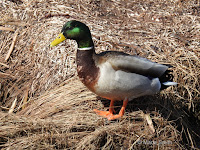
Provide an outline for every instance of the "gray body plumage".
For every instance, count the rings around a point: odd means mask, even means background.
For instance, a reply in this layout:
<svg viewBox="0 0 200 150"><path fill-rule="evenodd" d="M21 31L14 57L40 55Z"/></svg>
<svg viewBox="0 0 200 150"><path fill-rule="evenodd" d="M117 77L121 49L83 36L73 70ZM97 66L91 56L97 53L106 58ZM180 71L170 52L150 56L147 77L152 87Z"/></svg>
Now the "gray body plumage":
<svg viewBox="0 0 200 150"><path fill-rule="evenodd" d="M118 52L105 52L107 53L102 53L99 55L97 55L102 62L97 66L100 68L100 76L97 84L95 87L96 90L95 93L100 96L105 98L117 100L122 100L126 98L130 100L141 96L154 94L160 91L161 85L160 80L159 82L159 77L163 75L168 68L168 66L152 62L144 58L136 56L133 56ZM103 57L103 62L101 58L101 57Z"/></svg>

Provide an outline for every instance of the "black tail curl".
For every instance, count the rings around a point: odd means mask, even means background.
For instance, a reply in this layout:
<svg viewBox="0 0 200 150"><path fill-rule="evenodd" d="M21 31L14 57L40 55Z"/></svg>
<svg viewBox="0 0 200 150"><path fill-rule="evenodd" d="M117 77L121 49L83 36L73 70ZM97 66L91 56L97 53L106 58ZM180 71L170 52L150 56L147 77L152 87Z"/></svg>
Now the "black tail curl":
<svg viewBox="0 0 200 150"><path fill-rule="evenodd" d="M173 82L174 75L173 77L172 72L174 71L170 70L166 70L164 74L160 77L159 76L160 83L161 81L161 90L166 89L168 86L162 84L163 83L169 81Z"/></svg>

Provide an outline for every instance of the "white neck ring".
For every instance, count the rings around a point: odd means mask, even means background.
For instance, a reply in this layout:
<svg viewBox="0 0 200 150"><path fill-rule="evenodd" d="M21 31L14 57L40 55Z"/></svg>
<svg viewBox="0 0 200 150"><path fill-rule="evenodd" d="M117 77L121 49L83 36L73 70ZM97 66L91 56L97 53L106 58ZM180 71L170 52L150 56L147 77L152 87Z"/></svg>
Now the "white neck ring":
<svg viewBox="0 0 200 150"><path fill-rule="evenodd" d="M79 48L76 49L81 50L89 50L93 49L93 46L89 47Z"/></svg>

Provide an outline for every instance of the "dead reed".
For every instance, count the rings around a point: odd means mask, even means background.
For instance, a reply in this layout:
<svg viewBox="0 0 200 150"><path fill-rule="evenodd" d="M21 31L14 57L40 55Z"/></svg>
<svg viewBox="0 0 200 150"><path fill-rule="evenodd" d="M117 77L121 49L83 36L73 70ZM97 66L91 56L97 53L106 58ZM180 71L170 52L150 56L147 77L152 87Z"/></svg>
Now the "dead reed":
<svg viewBox="0 0 200 150"><path fill-rule="evenodd" d="M0 147L6 149L112 149L178 149L195 148L200 147L199 125L200 115L200 39L200 4L198 0L177 1L161 0L135 0L119 1L115 0L103 1L96 0L62 1L50 0L46 1L32 0L2 0L0 7L0 86ZM97 116L91 111L97 107L103 109L108 108L107 101L98 98L84 87L76 77L76 65L75 60L76 42L68 40L56 48L50 49L48 45L57 35L65 22L73 19L80 20L90 27L97 52L109 50L121 51L142 56L156 62L169 64L173 66L174 76L174 81L180 84L176 87L171 87L155 96L139 98L129 104L126 115L121 120L109 122Z"/></svg>

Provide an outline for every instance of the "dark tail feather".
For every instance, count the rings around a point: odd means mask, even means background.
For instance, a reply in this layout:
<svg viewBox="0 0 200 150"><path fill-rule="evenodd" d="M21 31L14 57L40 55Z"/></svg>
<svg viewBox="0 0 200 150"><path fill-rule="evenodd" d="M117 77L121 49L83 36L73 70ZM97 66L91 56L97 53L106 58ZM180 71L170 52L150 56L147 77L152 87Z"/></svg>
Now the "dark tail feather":
<svg viewBox="0 0 200 150"><path fill-rule="evenodd" d="M170 86L174 85L178 85L177 84L176 82L173 82L173 75L171 73L173 72L170 70L166 70L164 74L160 77L159 78L159 79L161 83L161 90L165 89Z"/></svg>

